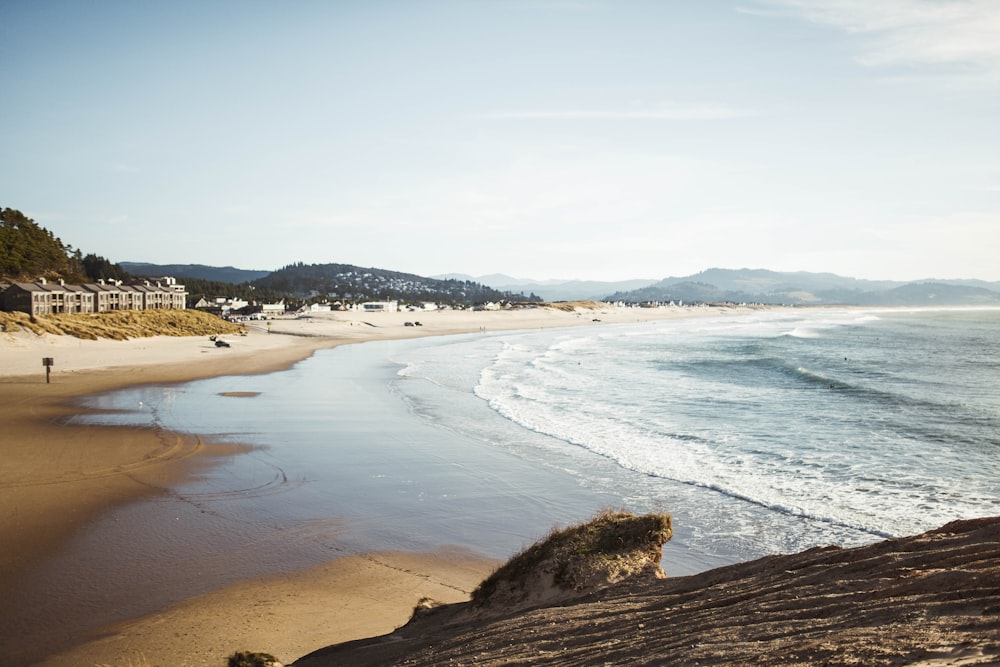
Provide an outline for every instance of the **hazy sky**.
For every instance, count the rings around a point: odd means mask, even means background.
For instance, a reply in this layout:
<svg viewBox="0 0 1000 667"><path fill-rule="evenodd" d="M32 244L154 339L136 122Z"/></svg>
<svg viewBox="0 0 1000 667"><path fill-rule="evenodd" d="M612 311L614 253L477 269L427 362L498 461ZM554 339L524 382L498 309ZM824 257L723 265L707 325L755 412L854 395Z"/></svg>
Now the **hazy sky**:
<svg viewBox="0 0 1000 667"><path fill-rule="evenodd" d="M292 262L358 264L428 275L505 273L519 277L615 280L686 275L711 267L827 271L863 278L1000 277L1000 0L530 0L282 1L0 0L0 206L19 209L75 247L118 261L195 263L271 270Z"/></svg>

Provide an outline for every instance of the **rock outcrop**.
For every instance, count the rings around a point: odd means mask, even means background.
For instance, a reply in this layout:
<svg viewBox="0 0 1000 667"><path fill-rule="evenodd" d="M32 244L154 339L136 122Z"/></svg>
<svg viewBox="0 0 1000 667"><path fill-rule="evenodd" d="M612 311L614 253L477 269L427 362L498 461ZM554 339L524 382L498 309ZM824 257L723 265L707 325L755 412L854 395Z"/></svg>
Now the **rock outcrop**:
<svg viewBox="0 0 1000 667"><path fill-rule="evenodd" d="M649 576L607 576L608 585L591 588L590 566L567 565L548 550L532 547L484 582L474 602L430 608L390 635L328 647L295 661L296 666L366 665L515 664L593 665L995 665L1000 664L1000 517L955 522L920 535L893 539L854 549L823 547L793 555L771 556L690 576L666 579ZM539 606L532 604L545 598L532 593L534 584L561 591L562 598ZM556 534L572 552L575 538Z"/></svg>

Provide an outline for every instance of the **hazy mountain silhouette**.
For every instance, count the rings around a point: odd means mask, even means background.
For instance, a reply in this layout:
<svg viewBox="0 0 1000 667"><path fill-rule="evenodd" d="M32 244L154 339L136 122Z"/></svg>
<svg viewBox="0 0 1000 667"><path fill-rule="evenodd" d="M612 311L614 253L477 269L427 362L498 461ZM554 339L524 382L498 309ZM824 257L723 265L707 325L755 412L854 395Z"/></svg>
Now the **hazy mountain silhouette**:
<svg viewBox="0 0 1000 667"><path fill-rule="evenodd" d="M691 276L667 278L654 284L633 290L615 292L607 296L607 300L636 303L653 301L716 302L753 302L773 304L815 305L899 305L916 306L943 305L1000 305L1000 283L971 280L925 280L912 282L863 280L829 273L779 272L757 269L741 269L737 270L713 268Z"/></svg>

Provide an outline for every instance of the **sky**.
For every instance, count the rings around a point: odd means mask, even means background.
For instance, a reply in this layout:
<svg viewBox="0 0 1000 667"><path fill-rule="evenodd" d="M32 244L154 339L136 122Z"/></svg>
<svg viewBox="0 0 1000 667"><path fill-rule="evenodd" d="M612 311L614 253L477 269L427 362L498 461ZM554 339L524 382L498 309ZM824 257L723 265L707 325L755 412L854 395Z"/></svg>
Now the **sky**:
<svg viewBox="0 0 1000 667"><path fill-rule="evenodd" d="M828 272L868 279L1000 278L1000 0L171 0L0 0L0 206L20 210L73 247L118 262L186 263L271 270L296 262L356 264L424 275L504 273L518 278L612 280L685 276L713 267Z"/></svg>

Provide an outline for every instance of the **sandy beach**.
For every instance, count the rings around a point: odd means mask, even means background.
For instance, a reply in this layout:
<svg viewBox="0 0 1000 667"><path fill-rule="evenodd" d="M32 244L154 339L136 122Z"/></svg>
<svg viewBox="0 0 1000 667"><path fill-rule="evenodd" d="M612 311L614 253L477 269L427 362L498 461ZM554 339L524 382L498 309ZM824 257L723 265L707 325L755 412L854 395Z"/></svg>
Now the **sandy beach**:
<svg viewBox="0 0 1000 667"><path fill-rule="evenodd" d="M705 308L621 309L609 308L569 312L540 308L509 312L323 313L247 324L247 335L230 337L231 348L218 348L205 337L85 341L63 336L38 336L24 332L0 334L0 413L5 427L0 474L0 530L6 547L0 557L0 594L9 602L0 621L0 641L17 664L124 664L215 665L235 649L269 650L287 662L320 646L390 631L405 622L417 600L426 595L444 601L461 601L496 563L466 552L390 553L343 558L293 574L242 581L140 618L120 619L96 632L73 632L73 625L47 625L18 615L18 605L39 605L36 597L44 587L32 585L36 563L66 549L71 537L80 535L97 516L141 497L164 492L220 451L201 437L123 427L67 425L66 418L81 411L74 399L134 385L174 383L223 375L256 374L283 369L319 350L347 343L482 331L534 329L726 314L728 309ZM66 618L83 614L92 626L105 610L74 610L72 599L46 602ZM54 358L50 384L46 382L41 357Z"/></svg>

